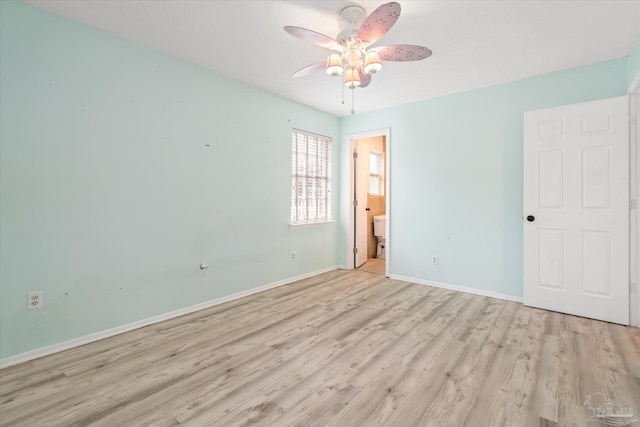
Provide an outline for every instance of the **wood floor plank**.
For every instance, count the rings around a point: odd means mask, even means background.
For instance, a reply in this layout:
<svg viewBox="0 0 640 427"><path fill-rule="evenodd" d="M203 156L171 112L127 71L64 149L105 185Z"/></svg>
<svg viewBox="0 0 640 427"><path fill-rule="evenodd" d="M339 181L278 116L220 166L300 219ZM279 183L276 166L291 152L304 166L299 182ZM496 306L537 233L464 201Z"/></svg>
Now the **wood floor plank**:
<svg viewBox="0 0 640 427"><path fill-rule="evenodd" d="M498 348L487 369L487 374L482 382L481 386L475 393L475 398L469 409L465 418L460 425L496 426L502 424L508 399L512 396L511 386L516 383L514 376L518 359L519 350L513 348L509 346L502 346L498 344Z"/></svg>
<svg viewBox="0 0 640 427"><path fill-rule="evenodd" d="M0 371L0 426L101 426L246 425L417 426L586 426L591 412L583 403L590 393L600 393L640 413L640 330L528 307L516 303L389 279L367 272L337 270L259 293Z"/></svg>
<svg viewBox="0 0 640 427"><path fill-rule="evenodd" d="M443 350L436 356L434 361L430 363L429 368L423 371L422 380L418 383L408 392L406 397L395 412L389 417L388 425L409 425L414 426L421 425L436 409L434 403L445 390L448 382L451 376L451 372L468 353L470 346L452 338L447 344Z"/></svg>
<svg viewBox="0 0 640 427"><path fill-rule="evenodd" d="M624 371L637 378L640 378L640 328L633 328L625 327L620 325L603 323L607 330L605 333L611 340L612 344L612 351L615 353L616 357L622 364Z"/></svg>
<svg viewBox="0 0 640 427"><path fill-rule="evenodd" d="M490 365L500 347L494 343L487 343L479 348L477 345L466 343L466 350L454 366L445 373L447 379L440 390L438 395L429 402L432 409L424 414L418 425L432 424L437 425L460 425L467 418L468 412L481 388L482 381L486 378Z"/></svg>
<svg viewBox="0 0 640 427"><path fill-rule="evenodd" d="M177 381L151 396L145 396L132 406L123 406L93 423L98 426L126 425L128 419L135 419L138 425L156 425L166 420L177 425L180 411L197 411L201 405L206 405L212 396L217 396L235 388L239 384L243 384L252 377L259 376L283 362L283 358L281 353L266 346L260 346L224 360L220 363L206 367L190 378L181 381Z"/></svg>
<svg viewBox="0 0 640 427"><path fill-rule="evenodd" d="M418 332L418 338L415 346L402 356L402 361L417 372L424 372L429 370L438 359L440 355L453 341L459 342L452 337L467 325L467 321L486 306L487 302L482 298L472 298L468 296L461 296L461 302L454 296L450 310L448 302L439 310L434 310L425 317L427 325L422 322L422 327ZM463 307L455 310L459 303L468 299L469 303L463 303ZM436 311L437 315L433 316Z"/></svg>
<svg viewBox="0 0 640 427"><path fill-rule="evenodd" d="M334 427L360 425L372 426L377 425L385 425L390 418L404 401L410 390L415 389L418 384L423 381L422 375L400 363L394 362L383 369L378 376L374 377L368 387L364 387L362 392L352 401L343 407L339 413L326 424Z"/></svg>

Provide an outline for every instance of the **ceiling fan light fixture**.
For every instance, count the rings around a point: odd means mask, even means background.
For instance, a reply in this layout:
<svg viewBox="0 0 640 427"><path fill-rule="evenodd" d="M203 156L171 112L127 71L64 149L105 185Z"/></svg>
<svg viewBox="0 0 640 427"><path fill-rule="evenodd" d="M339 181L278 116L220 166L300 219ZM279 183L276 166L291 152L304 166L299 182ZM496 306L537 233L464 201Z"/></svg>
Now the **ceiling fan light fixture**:
<svg viewBox="0 0 640 427"><path fill-rule="evenodd" d="M360 76L356 68L350 68L345 74L344 83L346 87L350 89L354 89L357 87L361 85L361 81Z"/></svg>
<svg viewBox="0 0 640 427"><path fill-rule="evenodd" d="M360 63L362 56L362 50L358 48L352 47L348 47L344 52L342 57L346 61L350 68L354 68Z"/></svg>
<svg viewBox="0 0 640 427"><path fill-rule="evenodd" d="M401 6L396 0L380 5L365 18L365 12L363 8L352 3L343 8L340 12L341 20L349 24L335 39L305 28L293 26L285 26L284 30L291 35L314 44L332 50L326 61L321 60L295 72L292 77L302 77L319 70L324 69L327 74L333 76L343 76L342 104L344 104L344 87L351 89L369 87L372 80L372 75L381 71L383 67L382 58L386 61L419 61L432 55L431 50L423 46L403 44L381 45L377 42L395 25L401 13ZM352 90L352 114L355 113L354 105L355 91Z"/></svg>
<svg viewBox="0 0 640 427"><path fill-rule="evenodd" d="M377 51L370 51L366 53L364 66L363 70L365 74L372 74L377 72L382 69L382 63L379 55Z"/></svg>
<svg viewBox="0 0 640 427"><path fill-rule="evenodd" d="M325 69L326 73L332 76L336 76L344 74L344 69L342 61L340 54L336 53L333 53L329 55Z"/></svg>

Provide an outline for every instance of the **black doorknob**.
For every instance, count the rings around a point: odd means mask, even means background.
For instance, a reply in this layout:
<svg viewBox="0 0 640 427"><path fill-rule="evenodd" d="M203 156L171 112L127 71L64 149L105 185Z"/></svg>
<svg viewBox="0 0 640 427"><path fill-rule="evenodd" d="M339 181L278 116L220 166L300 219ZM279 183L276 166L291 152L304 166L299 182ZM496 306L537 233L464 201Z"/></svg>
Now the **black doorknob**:
<svg viewBox="0 0 640 427"><path fill-rule="evenodd" d="M527 221L532 222L536 219L535 218L533 215L530 215L526 217Z"/></svg>

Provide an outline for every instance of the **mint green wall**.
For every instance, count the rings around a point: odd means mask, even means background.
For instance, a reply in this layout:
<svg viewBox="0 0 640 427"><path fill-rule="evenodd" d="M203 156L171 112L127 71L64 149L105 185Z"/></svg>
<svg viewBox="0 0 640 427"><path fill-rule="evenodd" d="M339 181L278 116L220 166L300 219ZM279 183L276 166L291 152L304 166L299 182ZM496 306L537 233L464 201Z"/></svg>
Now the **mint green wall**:
<svg viewBox="0 0 640 427"><path fill-rule="evenodd" d="M198 68L21 3L0 1L0 93L0 319L0 357L5 357L96 332L277 281L336 265L336 225L289 229L290 135L292 127L336 137L339 119ZM44 308L26 311L27 291L44 290ZM201 261L211 265L203 279L199 267ZM289 249L297 250L297 262L289 261Z"/></svg>
<svg viewBox="0 0 640 427"><path fill-rule="evenodd" d="M440 282L522 297L522 171L523 115L525 111L622 95L626 93L626 57L594 65L541 76L520 81L349 117L341 121L342 149L341 176L347 176L349 158L346 138L350 135L383 128L391 128L391 208L388 216L391 220L390 250L390 274ZM346 227L349 222L348 180L341 182L341 202L339 264L346 264ZM436 255L441 258L438 266L431 265L431 257Z"/></svg>
<svg viewBox="0 0 640 427"><path fill-rule="evenodd" d="M634 48L627 60L627 86L630 86L636 76L640 75L640 36L635 44Z"/></svg>

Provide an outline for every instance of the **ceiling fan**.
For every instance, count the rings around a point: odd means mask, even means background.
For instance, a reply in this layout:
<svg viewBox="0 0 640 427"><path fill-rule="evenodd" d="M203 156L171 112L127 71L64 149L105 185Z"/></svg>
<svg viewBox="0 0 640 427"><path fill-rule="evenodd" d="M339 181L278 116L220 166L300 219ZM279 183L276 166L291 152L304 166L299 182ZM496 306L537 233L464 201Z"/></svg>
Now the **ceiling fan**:
<svg viewBox="0 0 640 427"><path fill-rule="evenodd" d="M427 58L432 55L432 51L423 46L400 44L381 46L374 46L375 42L382 38L393 26L401 15L401 5L395 1L380 6L367 17L357 29L356 26L365 16L364 8L356 5L349 5L342 9L340 13L341 20L350 24L350 28L342 32L334 39L317 32L305 28L293 26L285 26L284 30L295 37L332 50L327 59L307 66L295 72L293 78L303 77L323 69L331 76L344 76L344 87L351 89L367 87L371 82L371 76L382 69L382 61L417 61ZM353 106L353 92L351 114L355 113Z"/></svg>

